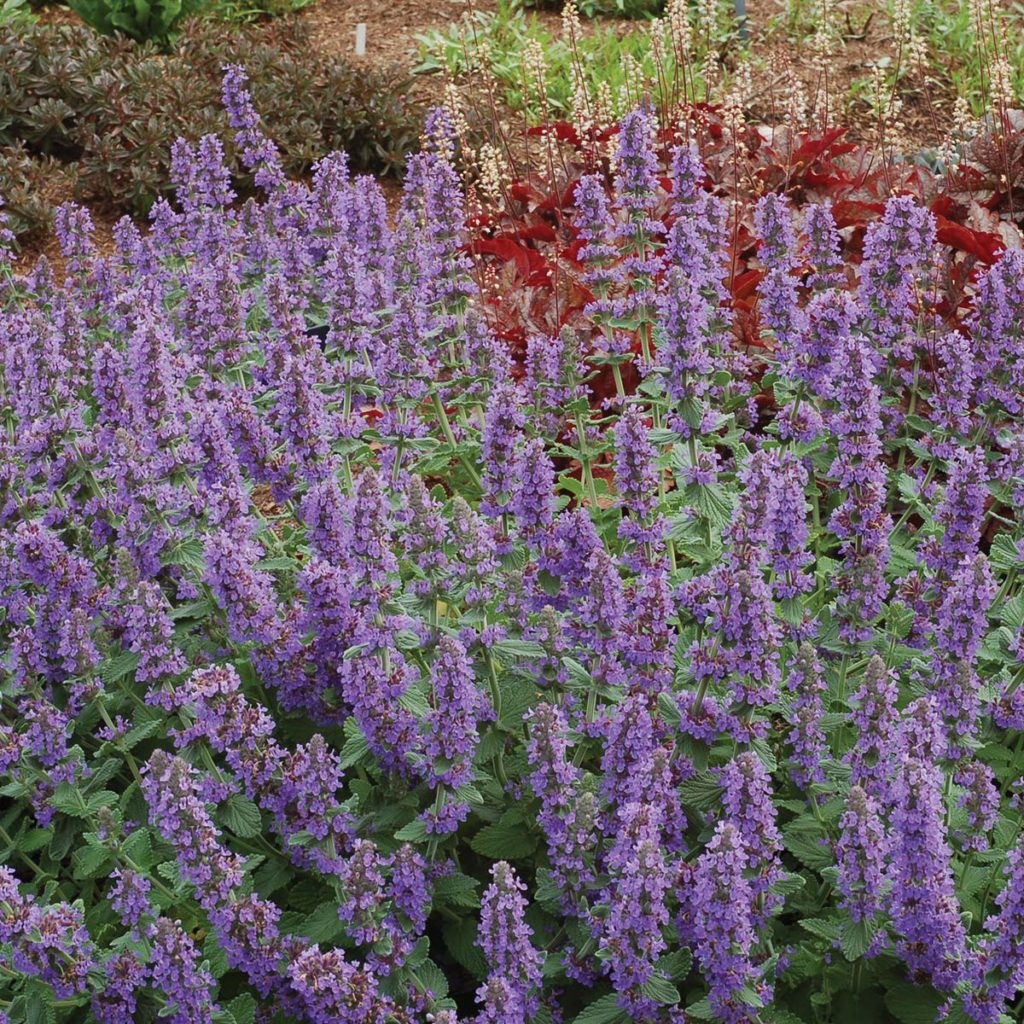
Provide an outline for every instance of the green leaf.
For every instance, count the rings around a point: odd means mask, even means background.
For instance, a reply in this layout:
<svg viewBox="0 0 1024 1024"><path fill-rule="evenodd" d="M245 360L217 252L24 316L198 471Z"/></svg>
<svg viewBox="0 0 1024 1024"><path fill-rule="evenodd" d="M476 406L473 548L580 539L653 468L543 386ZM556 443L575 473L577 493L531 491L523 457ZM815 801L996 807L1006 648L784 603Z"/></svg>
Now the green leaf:
<svg viewBox="0 0 1024 1024"><path fill-rule="evenodd" d="M662 1005L676 1005L680 999L680 994L674 985L666 979L655 975L650 978L642 987L641 991L643 995Z"/></svg>
<svg viewBox="0 0 1024 1024"><path fill-rule="evenodd" d="M818 870L834 864L834 857L830 847L822 842L822 838L818 833L798 828L784 828L784 843L786 848L808 867Z"/></svg>
<svg viewBox="0 0 1024 1024"><path fill-rule="evenodd" d="M437 878L433 888L433 903L469 908L476 908L480 903L477 891L480 884L477 880L469 876L457 872Z"/></svg>
<svg viewBox="0 0 1024 1024"><path fill-rule="evenodd" d="M261 815L259 809L254 802L242 794L238 793L231 795L220 809L219 817L223 826L240 838L250 838L259 834L262 826Z"/></svg>
<svg viewBox="0 0 1024 1024"><path fill-rule="evenodd" d="M127 837L123 845L123 852L132 862L142 868L150 868L152 861L152 845L149 828L145 827L137 830Z"/></svg>
<svg viewBox="0 0 1024 1024"><path fill-rule="evenodd" d="M470 844L472 850L481 856L497 860L507 860L529 857L537 848L537 837L520 824L514 825L498 822L484 827L475 835Z"/></svg>
<svg viewBox="0 0 1024 1024"><path fill-rule="evenodd" d="M255 1017L257 1006L254 997L248 993L242 993L224 1007L233 1017L237 1024L255 1024Z"/></svg>
<svg viewBox="0 0 1024 1024"><path fill-rule="evenodd" d="M339 916L338 908L334 902L328 902L318 907L311 913L297 930L298 934L308 938L317 943L324 943L333 941L341 937L344 932L344 926Z"/></svg>
<svg viewBox="0 0 1024 1024"><path fill-rule="evenodd" d="M601 997L586 1007L574 1019L573 1024L626 1024L629 1018L624 1010L619 1007L617 994L613 993Z"/></svg>
<svg viewBox="0 0 1024 1024"><path fill-rule="evenodd" d="M33 979L26 987L25 994L25 1005L24 1018L25 1024L52 1024L56 1019L55 1009L53 1004L54 998L53 994L48 987L41 984Z"/></svg>
<svg viewBox="0 0 1024 1024"><path fill-rule="evenodd" d="M226 954L215 934L211 933L206 938L203 945L203 958L208 962L211 975L217 980L227 973L229 967Z"/></svg>
<svg viewBox="0 0 1024 1024"><path fill-rule="evenodd" d="M509 660L524 658L543 658L546 654L545 649L537 642L511 638L498 641L491 645L491 650Z"/></svg>
<svg viewBox="0 0 1024 1024"><path fill-rule="evenodd" d="M289 556L279 556L263 559L256 562L254 568L269 571L293 571L298 567L295 559Z"/></svg>
<svg viewBox="0 0 1024 1024"><path fill-rule="evenodd" d="M712 1021L717 1019L716 1015L713 1010L707 998L706 997L686 1007L686 1017L698 1020Z"/></svg>
<svg viewBox="0 0 1024 1024"><path fill-rule="evenodd" d="M803 1019L787 1009L775 1006L769 1006L760 1015L763 1020L768 1024L807 1024Z"/></svg>
<svg viewBox="0 0 1024 1024"><path fill-rule="evenodd" d="M440 968L432 961L428 959L419 964L416 968L416 976L431 993L435 999L443 999L447 997L449 988L446 976Z"/></svg>
<svg viewBox="0 0 1024 1024"><path fill-rule="evenodd" d="M369 746L365 735L356 727L355 733L349 736L340 753L340 764L343 769L347 769L355 765L369 755Z"/></svg>
<svg viewBox="0 0 1024 1024"><path fill-rule="evenodd" d="M934 1024L938 1017L939 1008L945 999L932 989L905 984L901 984L890 989L885 996L885 1007L903 1024Z"/></svg>
<svg viewBox="0 0 1024 1024"><path fill-rule="evenodd" d="M832 942L839 938L841 929L841 923L835 919L809 918L799 921L800 925L810 933Z"/></svg>
<svg viewBox="0 0 1024 1024"><path fill-rule="evenodd" d="M658 970L671 979L677 981L685 979L692 969L693 957L689 949L683 948L662 957L657 964Z"/></svg>
<svg viewBox="0 0 1024 1024"><path fill-rule="evenodd" d="M31 853L41 849L49 843L53 836L52 828L43 829L34 828L28 830L18 837L15 845L18 850L27 853Z"/></svg>
<svg viewBox="0 0 1024 1024"><path fill-rule="evenodd" d="M847 960L853 961L863 956L870 946L877 932L877 928L870 921L855 922L847 919L843 926L840 938L840 947Z"/></svg>
<svg viewBox="0 0 1024 1024"><path fill-rule="evenodd" d="M104 682L109 685L117 682L133 673L139 664L140 654L129 651L123 651L114 657L102 662L99 667L99 673Z"/></svg>
<svg viewBox="0 0 1024 1024"><path fill-rule="evenodd" d="M72 857L74 879L87 879L106 875L113 861L113 857L109 850L101 846L81 846L74 853Z"/></svg>
<svg viewBox="0 0 1024 1024"><path fill-rule="evenodd" d="M191 571L197 575L202 575L205 569L204 547L202 541L197 538L191 537L179 541L175 544L161 552L161 562L165 565L171 565L180 566Z"/></svg>
<svg viewBox="0 0 1024 1024"><path fill-rule="evenodd" d="M86 819L90 817L89 808L81 789L68 782L60 782L51 796L49 801L52 807L67 815Z"/></svg>
<svg viewBox="0 0 1024 1024"><path fill-rule="evenodd" d="M680 790L680 798L685 805L698 809L709 809L716 805L722 793L722 788L716 776L707 771L703 771L682 783Z"/></svg>
<svg viewBox="0 0 1024 1024"><path fill-rule="evenodd" d="M442 933L446 947L453 958L472 975L478 979L483 979L487 971L487 966L477 942L477 922L472 918L461 918L456 921L446 921L442 929Z"/></svg>
<svg viewBox="0 0 1024 1024"><path fill-rule="evenodd" d="M426 824L422 819L417 817L401 828L394 833L394 837L397 841L416 843L425 842L429 839Z"/></svg>

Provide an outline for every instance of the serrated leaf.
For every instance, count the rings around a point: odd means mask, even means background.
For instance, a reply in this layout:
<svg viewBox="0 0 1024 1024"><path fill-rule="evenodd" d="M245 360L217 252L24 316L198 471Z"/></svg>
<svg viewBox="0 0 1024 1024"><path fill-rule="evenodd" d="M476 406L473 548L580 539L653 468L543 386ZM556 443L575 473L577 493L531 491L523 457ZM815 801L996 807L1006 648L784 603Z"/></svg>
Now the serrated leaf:
<svg viewBox="0 0 1024 1024"><path fill-rule="evenodd" d="M676 981L684 979L691 971L693 963L693 955L689 949L683 948L662 957L657 964L658 970L667 977Z"/></svg>
<svg viewBox="0 0 1024 1024"><path fill-rule="evenodd" d="M520 825L506 825L499 822L483 827L472 839L470 845L473 851L481 856L497 860L524 858L532 854L537 846L537 837Z"/></svg>
<svg viewBox="0 0 1024 1024"><path fill-rule="evenodd" d="M219 810L219 819L224 827L241 838L250 838L259 834L262 826L261 814L256 804L243 794L235 793L228 797Z"/></svg>
<svg viewBox="0 0 1024 1024"><path fill-rule="evenodd" d="M870 946L877 932L877 928L868 921L864 920L857 922L848 919L843 926L840 938L840 947L847 960L853 961L863 956Z"/></svg>
<svg viewBox="0 0 1024 1024"><path fill-rule="evenodd" d="M242 993L224 1007L233 1017L237 1024L255 1024L255 1018L257 1006L254 997L248 993Z"/></svg>
<svg viewBox="0 0 1024 1024"><path fill-rule="evenodd" d="M137 652L125 651L100 663L99 673L104 682L111 685L132 674L136 669L140 660L140 656Z"/></svg>
<svg viewBox="0 0 1024 1024"><path fill-rule="evenodd" d="M151 865L152 857L152 845L149 828L140 828L127 837L123 845L123 852L133 863L143 868L147 868Z"/></svg>
<svg viewBox="0 0 1024 1024"><path fill-rule="evenodd" d="M812 934L832 942L839 938L841 930L841 923L836 919L808 918L799 922L804 929Z"/></svg>
<svg viewBox="0 0 1024 1024"><path fill-rule="evenodd" d="M480 902L478 892L480 884L475 878L459 873L453 873L439 877L434 883L433 890L433 899L436 904L443 904L468 908L476 908Z"/></svg>
<svg viewBox="0 0 1024 1024"><path fill-rule="evenodd" d="M766 1024L807 1024L803 1019L787 1009L775 1006L768 1006L760 1016L766 1021Z"/></svg>
<svg viewBox="0 0 1024 1024"><path fill-rule="evenodd" d="M544 648L539 642L511 638L500 640L491 645L491 649L501 655L505 661L513 661L518 659L543 658L547 655Z"/></svg>
<svg viewBox="0 0 1024 1024"><path fill-rule="evenodd" d="M430 992L435 1000L447 998L449 990L448 981L442 970L431 960L427 959L416 966L416 975L423 984Z"/></svg>
<svg viewBox="0 0 1024 1024"><path fill-rule="evenodd" d="M171 565L180 566L191 571L197 575L202 575L205 569L204 547L202 541L193 537L180 540L163 550L160 556L161 562L165 565Z"/></svg>
<svg viewBox="0 0 1024 1024"><path fill-rule="evenodd" d="M318 943L327 943L340 938L344 931L344 926L339 916L338 908L332 901L317 907L305 920L297 930L298 934Z"/></svg>
<svg viewBox="0 0 1024 1024"><path fill-rule="evenodd" d="M360 731L348 738L340 753L340 765L343 769L347 769L357 764L369 755L369 744L364 734Z"/></svg>
<svg viewBox="0 0 1024 1024"><path fill-rule="evenodd" d="M722 793L722 787L715 775L707 771L703 771L684 781L680 787L680 798L685 805L698 809L708 809L717 805Z"/></svg>
<svg viewBox="0 0 1024 1024"><path fill-rule="evenodd" d="M427 831L426 823L420 818L416 818L395 832L394 837L397 841L415 843L426 842L430 837Z"/></svg>
<svg viewBox="0 0 1024 1024"><path fill-rule="evenodd" d="M113 857L109 850L101 846L80 846L74 853L72 857L74 879L88 879L107 874L109 868L113 862Z"/></svg>
<svg viewBox="0 0 1024 1024"><path fill-rule="evenodd" d="M643 995L662 1005L674 1005L680 1001L680 994L674 985L665 978L654 975L642 986L641 991Z"/></svg>
<svg viewBox="0 0 1024 1024"><path fill-rule="evenodd" d="M931 989L905 984L894 987L887 992L885 998L886 1008L903 1024L935 1024L939 1014L939 1009L945 998Z"/></svg>
<svg viewBox="0 0 1024 1024"><path fill-rule="evenodd" d="M618 995L613 993L601 997L587 1006L574 1019L573 1024L625 1024L629 1019L626 1013L618 1004Z"/></svg>
<svg viewBox="0 0 1024 1024"><path fill-rule="evenodd" d="M700 1020L712 1021L718 1019L707 998L706 997L686 1007L685 1015L688 1018Z"/></svg>
<svg viewBox="0 0 1024 1024"><path fill-rule="evenodd" d="M819 834L799 829L788 828L783 830L785 847L807 866L816 870L820 870L834 863L834 857L831 849Z"/></svg>
<svg viewBox="0 0 1024 1024"><path fill-rule="evenodd" d="M485 978L487 966L477 942L477 922L471 918L461 918L456 921L446 921L442 928L442 933L447 950L456 961L477 979Z"/></svg>
<svg viewBox="0 0 1024 1024"><path fill-rule="evenodd" d="M215 934L211 933L206 938L203 944L203 957L208 963L211 975L216 979L222 978L229 968L227 956Z"/></svg>

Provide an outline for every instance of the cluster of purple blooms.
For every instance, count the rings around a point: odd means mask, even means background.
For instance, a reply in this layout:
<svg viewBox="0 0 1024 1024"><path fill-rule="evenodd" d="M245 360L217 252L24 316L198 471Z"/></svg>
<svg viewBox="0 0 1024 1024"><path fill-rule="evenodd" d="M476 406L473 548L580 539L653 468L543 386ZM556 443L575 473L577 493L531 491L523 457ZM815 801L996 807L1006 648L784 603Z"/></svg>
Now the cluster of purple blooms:
<svg viewBox="0 0 1024 1024"><path fill-rule="evenodd" d="M706 189L697 149L680 144L660 166L652 114L642 106L623 120L610 175L586 175L575 188L578 252L593 303L557 336L532 338L520 366L492 329L461 240L465 218L452 124L435 111L394 215L373 180L350 177L343 155L323 159L308 186L289 181L249 99L241 69L227 70L224 100L261 197L237 202L216 138L174 147L177 203L157 202L147 234L123 220L108 255L95 249L87 213L67 206L57 221L66 267L62 282L44 261L17 279L0 251L0 841L0 1005L9 1020L287 1021L314 1024L505 1024L811 1021L833 996L890 991L981 1024L999 1024L1024 985L1024 852L1018 784L1024 718L1023 431L1024 264L1014 251L974 273L965 323L944 325L931 302L942 263L931 214L902 196L868 230L856 273L827 205L797 213L775 193L756 205L760 355L738 349L729 304L728 208ZM594 407L586 385L590 358L634 359L641 387ZM754 398L772 390L768 420Z"/></svg>

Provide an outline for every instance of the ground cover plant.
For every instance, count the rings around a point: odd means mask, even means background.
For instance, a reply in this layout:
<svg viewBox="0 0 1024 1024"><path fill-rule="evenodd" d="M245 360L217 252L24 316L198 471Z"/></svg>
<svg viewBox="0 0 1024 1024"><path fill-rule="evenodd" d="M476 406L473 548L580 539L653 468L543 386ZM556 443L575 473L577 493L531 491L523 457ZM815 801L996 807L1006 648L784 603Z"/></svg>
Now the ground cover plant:
<svg viewBox="0 0 1024 1024"><path fill-rule="evenodd" d="M393 225L378 185L329 155L306 186L289 180L234 66L223 87L236 148L262 194L238 205L218 138L173 147L174 199L155 202L149 234L122 220L110 255L94 249L85 211L65 205L57 220L68 273L59 283L44 262L17 279L4 263L0 323L0 696L0 1012L11 1021L331 1022L662 1022L1014 1021L1024 974L1024 865L1019 797L1024 709L1022 346L1024 267L1020 249L997 246L985 259L939 240L945 225L910 193L886 198L850 254L828 203L795 204L767 189L753 208L752 313L742 330L730 286L736 234L695 148L680 140L661 167L654 115L640 106L608 137L612 173L585 172L571 187L586 304L561 330L529 334L518 353L496 334L454 167L457 127L442 110L431 115ZM593 393L607 367L616 386Z"/></svg>

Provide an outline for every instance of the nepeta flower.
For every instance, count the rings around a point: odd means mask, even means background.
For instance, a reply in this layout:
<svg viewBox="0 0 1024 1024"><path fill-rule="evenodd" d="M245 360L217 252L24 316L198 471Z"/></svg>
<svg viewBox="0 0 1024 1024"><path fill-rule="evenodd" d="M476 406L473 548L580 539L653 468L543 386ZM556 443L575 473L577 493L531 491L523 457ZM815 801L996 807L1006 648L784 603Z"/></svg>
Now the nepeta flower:
<svg viewBox="0 0 1024 1024"><path fill-rule="evenodd" d="M543 440L539 438L532 438L525 443L517 458L519 485L513 494L512 508L519 526L528 536L549 529L553 522L555 497L555 473Z"/></svg>
<svg viewBox="0 0 1024 1024"><path fill-rule="evenodd" d="M954 776L954 781L965 790L958 800L958 806L965 809L967 817L967 830L960 836L964 850L983 852L989 847L989 834L998 820L1000 803L999 791L996 785L992 769L980 762L962 764Z"/></svg>
<svg viewBox="0 0 1024 1024"><path fill-rule="evenodd" d="M888 201L882 218L870 224L865 234L860 298L868 331L878 339L882 355L888 346L902 359L910 350L910 338L918 305L918 292L934 251L936 226L934 216L909 196L897 196Z"/></svg>
<svg viewBox="0 0 1024 1024"><path fill-rule="evenodd" d="M897 708L898 690L893 674L877 654L869 660L862 683L852 696L854 710L849 719L858 731L857 741L845 757L849 764L853 781L862 786L872 796L887 804L893 768L891 760L895 747L899 714Z"/></svg>
<svg viewBox="0 0 1024 1024"><path fill-rule="evenodd" d="M615 425L615 480L624 510L635 523L624 521L619 531L628 536L634 536L640 527L640 540L644 537L642 527L650 521L655 512L658 494L659 474L655 464L656 452L648 437L648 430L643 414L636 406L628 407Z"/></svg>
<svg viewBox="0 0 1024 1024"><path fill-rule="evenodd" d="M939 990L950 991L965 973L966 939L955 893L950 851L946 838L941 773L934 764L909 755L902 763L894 786L892 827L893 841L890 903L893 926L897 934L896 948L915 980L928 980Z"/></svg>
<svg viewBox="0 0 1024 1024"><path fill-rule="evenodd" d="M653 1021L659 1019L660 1006L641 991L644 985L654 976L656 960L666 947L663 929L670 921L665 899L671 884L671 872L660 846L660 813L651 803L631 803L620 812L615 845L608 858L611 881L608 892L609 911L600 928L600 956L605 959L613 986L619 995L619 1005L636 1021Z"/></svg>
<svg viewBox="0 0 1024 1024"><path fill-rule="evenodd" d="M738 755L722 769L720 781L723 787L722 806L724 819L734 825L743 843L747 856L746 866L752 877L751 886L755 896L765 893L779 876L781 870L778 859L782 846L782 839L776 823L776 813L772 801L772 789L770 776L756 753L750 751Z"/></svg>
<svg viewBox="0 0 1024 1024"><path fill-rule="evenodd" d="M794 766L792 770L793 780L799 788L806 789L813 783L824 784L826 780L823 762L828 756L829 751L821 720L825 710L824 698L828 690L813 644L803 642L796 656L789 664L787 687L793 696L790 718Z"/></svg>
<svg viewBox="0 0 1024 1024"><path fill-rule="evenodd" d="M749 994L757 994L763 1002L770 994L770 987L762 978L754 960L757 941L752 915L754 895L745 872L747 856L742 836L732 823L723 821L718 824L705 852L701 856L682 895L684 911L679 930L693 943L696 960L709 987L708 999L713 1012L727 1024L747 1024L755 1019L756 1012L749 999Z"/></svg>
<svg viewBox="0 0 1024 1024"><path fill-rule="evenodd" d="M423 749L426 759L426 778L432 786L445 785L454 789L471 780L473 755L479 738L478 723L488 715L489 702L477 686L472 665L462 644L456 637L442 635L437 644L437 655L430 669L432 691L431 712L425 723L427 734Z"/></svg>
<svg viewBox="0 0 1024 1024"><path fill-rule="evenodd" d="M808 284L818 292L835 288L843 282L842 263L842 243L830 205L827 201L808 205L804 221L804 232L806 236L805 254L812 271L808 278Z"/></svg>
<svg viewBox="0 0 1024 1024"><path fill-rule="evenodd" d="M960 741L976 734L980 712L980 685L975 662L987 628L987 612L998 591L985 555L979 554L974 558L966 561L956 570L950 583L945 589L937 615L933 661L935 674L934 693L950 733L951 754L956 755L962 748Z"/></svg>
<svg viewBox="0 0 1024 1024"><path fill-rule="evenodd" d="M512 496L518 488L515 453L525 421L524 414L520 406L518 390L511 380L497 383L491 394L487 409L485 426L481 438L481 455L484 466L483 479L484 499L481 503L481 511L490 516L497 516L510 511L512 507Z"/></svg>
<svg viewBox="0 0 1024 1024"><path fill-rule="evenodd" d="M176 921L160 916L151 927L148 936L152 952L149 966L153 985L166 999L170 1011L167 1018L170 1024L211 1024L217 1007L212 998L213 980L208 971L201 966L199 953L192 940Z"/></svg>
<svg viewBox="0 0 1024 1024"><path fill-rule="evenodd" d="M759 256L766 268L764 276L758 286L758 311L762 321L771 331L775 339L776 355L783 374L795 376L794 370L799 353L797 341L804 329L804 314L798 303L797 289L793 271L796 266L796 241L788 202L776 193L768 193L759 200L755 208L755 230L761 238Z"/></svg>
<svg viewBox="0 0 1024 1024"><path fill-rule="evenodd" d="M858 784L851 787L840 822L841 833L835 849L839 873L837 885L843 897L841 904L856 922L869 920L883 909L883 897L887 889L888 879L886 866L890 845L878 802Z"/></svg>
<svg viewBox="0 0 1024 1024"><path fill-rule="evenodd" d="M482 1018L496 1024L517 1024L534 1015L539 1007L538 990L540 986L542 957L530 942L532 931L525 923L526 902L522 895L526 888L506 862L500 861L491 868L492 882L485 891L481 904L481 916L478 942L486 959L489 970L487 983L477 990L477 1001L483 1006Z"/></svg>
<svg viewBox="0 0 1024 1024"><path fill-rule="evenodd" d="M870 626L879 614L888 590L884 572L888 559L888 539L891 522L885 510L886 478L880 459L882 453L880 407L880 390L873 380L874 372L870 352L858 339L846 338L844 347L833 356L834 393L838 407L831 424L837 438L837 454L829 473L845 496L830 518L829 526L839 539L845 567L837 582L839 593L837 604L843 638L852 643L870 637Z"/></svg>

